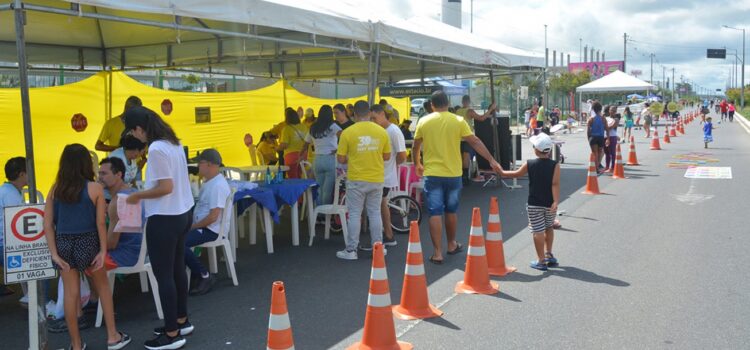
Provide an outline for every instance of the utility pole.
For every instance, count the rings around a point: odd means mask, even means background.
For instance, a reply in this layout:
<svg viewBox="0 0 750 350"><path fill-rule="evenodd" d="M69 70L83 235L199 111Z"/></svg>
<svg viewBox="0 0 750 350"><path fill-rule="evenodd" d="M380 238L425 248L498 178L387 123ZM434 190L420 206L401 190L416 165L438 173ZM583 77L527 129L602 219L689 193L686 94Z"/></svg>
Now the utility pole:
<svg viewBox="0 0 750 350"><path fill-rule="evenodd" d="M627 72L626 66L627 58L627 33L624 33L624 40L623 59L623 68L624 72Z"/></svg>
<svg viewBox="0 0 750 350"><path fill-rule="evenodd" d="M662 88L665 89L666 89L665 80L666 82L666 67L662 66L663 70L662 84Z"/></svg>
<svg viewBox="0 0 750 350"><path fill-rule="evenodd" d="M653 84L653 63L654 55L652 52L650 55L651 62L650 71L650 83Z"/></svg>
<svg viewBox="0 0 750 350"><path fill-rule="evenodd" d="M546 111L549 109L546 107L548 103L547 86L547 77L548 59L547 36L547 24L545 24L544 27L544 31L545 53L545 67L543 75L543 84L544 106L545 106L544 110Z"/></svg>
<svg viewBox="0 0 750 350"><path fill-rule="evenodd" d="M745 93L745 60L746 56L745 47L746 42L745 39L745 34L746 32L744 28L739 28L731 27L723 24L723 27L739 31L742 31L742 67L740 80L741 96L741 100L740 104L743 109L745 106L745 97L744 99Z"/></svg>
<svg viewBox="0 0 750 350"><path fill-rule="evenodd" d="M675 84L676 86L675 79L675 68L672 68L672 83L671 87L672 99L674 102L675 98Z"/></svg>

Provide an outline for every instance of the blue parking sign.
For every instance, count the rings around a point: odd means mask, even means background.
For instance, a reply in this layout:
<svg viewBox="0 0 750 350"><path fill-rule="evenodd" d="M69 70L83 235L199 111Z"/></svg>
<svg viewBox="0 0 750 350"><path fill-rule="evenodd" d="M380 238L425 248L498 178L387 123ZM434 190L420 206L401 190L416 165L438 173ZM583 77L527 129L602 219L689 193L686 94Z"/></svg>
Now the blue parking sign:
<svg viewBox="0 0 750 350"><path fill-rule="evenodd" d="M9 269L17 269L22 267L22 259L21 255L8 255L7 258L7 263L6 267Z"/></svg>

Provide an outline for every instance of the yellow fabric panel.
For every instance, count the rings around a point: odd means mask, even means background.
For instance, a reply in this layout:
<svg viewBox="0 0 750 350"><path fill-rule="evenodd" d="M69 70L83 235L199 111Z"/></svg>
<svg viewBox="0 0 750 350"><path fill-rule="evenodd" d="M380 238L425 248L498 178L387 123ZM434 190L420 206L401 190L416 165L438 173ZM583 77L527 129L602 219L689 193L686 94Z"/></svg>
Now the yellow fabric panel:
<svg viewBox="0 0 750 350"><path fill-rule="evenodd" d="M100 73L82 81L59 87L30 89L30 107L32 122L37 188L46 196L53 182L58 168L60 155L65 145L80 142L92 151L105 121L105 73ZM20 89L0 89L0 139L4 140L4 146L0 148L0 165L4 166L9 158L26 155L20 93ZM87 119L88 127L82 132L76 132L71 125L71 119L75 113L82 113ZM100 159L105 155L99 154ZM0 177L5 178L3 173Z"/></svg>
<svg viewBox="0 0 750 350"><path fill-rule="evenodd" d="M120 72L115 72L113 76L112 89L113 111L120 111L128 96L135 95L142 99L145 106L157 112L172 126L184 145L188 146L192 157L199 151L208 148L216 148L222 156L224 164L228 166L249 166L251 162L247 148L244 143L244 135L249 132L253 137L253 142L257 144L263 131L269 130L273 125L283 119L283 104L282 82L257 90L228 93L192 93L168 91L146 86ZM195 124L195 107L210 107L211 123ZM173 111L166 117L161 110L161 104L164 99L169 99L173 105Z"/></svg>
<svg viewBox="0 0 750 350"><path fill-rule="evenodd" d="M190 149L191 157L198 151L208 148L216 148L222 155L226 166L243 166L252 164L244 141L244 135L250 132L256 145L263 131L267 131L284 119L284 106L312 108L317 112L323 104L353 103L360 99L366 100L366 96L346 99L322 99L304 95L282 81L258 90L229 93L192 93L168 91L143 85L122 72L101 72L82 81L57 87L30 89L30 95L37 181L37 187L46 194L54 181L61 151L69 143L80 143L93 151L105 121L118 116L122 113L125 101L131 94L140 97L145 106L157 112L174 128L178 136ZM0 149L0 166L12 157L25 155L23 127L19 89L0 89L0 136L7 144ZM409 115L410 103L408 98L398 99L385 97L399 112L402 120ZM195 107L211 107L211 123L195 124ZM76 132L71 126L71 119L75 113L81 113L87 118L88 126L83 132ZM161 110L161 102L168 98L174 106L170 115L164 116ZM101 159L107 156L99 151L97 158Z"/></svg>

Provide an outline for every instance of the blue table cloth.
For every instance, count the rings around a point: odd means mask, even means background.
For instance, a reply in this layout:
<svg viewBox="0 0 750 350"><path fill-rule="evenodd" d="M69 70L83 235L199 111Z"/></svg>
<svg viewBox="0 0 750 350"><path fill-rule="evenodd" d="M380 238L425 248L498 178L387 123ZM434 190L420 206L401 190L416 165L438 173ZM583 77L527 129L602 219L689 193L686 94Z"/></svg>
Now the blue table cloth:
<svg viewBox="0 0 750 350"><path fill-rule="evenodd" d="M280 207L284 205L292 205L298 201L308 188L312 187L313 200L317 199L317 184L314 180L306 179L286 179L281 183L268 185L264 183L259 183L260 187L250 190L236 191L234 200L238 207L238 215L242 213L253 204L257 203L269 211L277 223L280 221L278 213Z"/></svg>

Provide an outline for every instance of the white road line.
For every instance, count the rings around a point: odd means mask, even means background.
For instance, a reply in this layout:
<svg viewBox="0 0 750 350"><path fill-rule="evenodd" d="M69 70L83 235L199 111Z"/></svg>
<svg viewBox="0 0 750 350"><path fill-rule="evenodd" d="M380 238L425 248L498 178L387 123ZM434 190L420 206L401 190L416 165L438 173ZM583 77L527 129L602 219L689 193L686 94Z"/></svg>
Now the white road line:
<svg viewBox="0 0 750 350"><path fill-rule="evenodd" d="M402 329L396 334L397 338L400 338L411 330L424 320L421 319L417 319L419 320L410 321L408 325ZM439 303L434 306L439 309L456 297L458 295L457 293L453 293L453 294Z"/></svg>

